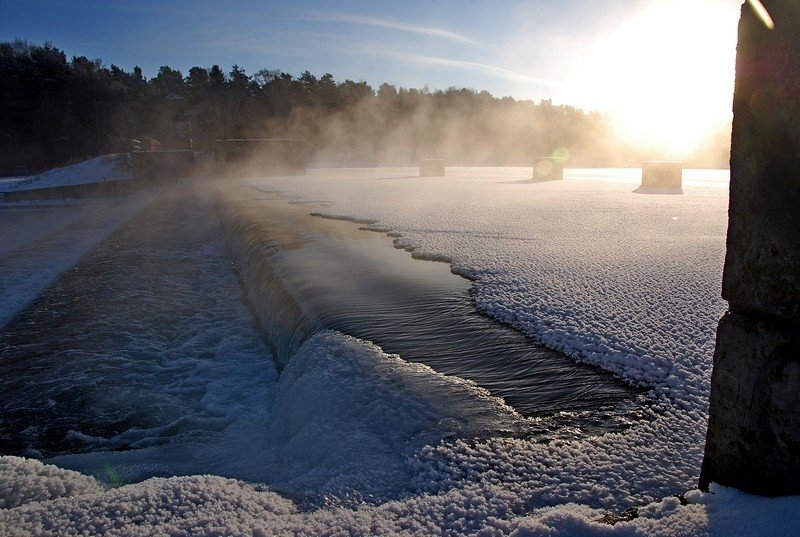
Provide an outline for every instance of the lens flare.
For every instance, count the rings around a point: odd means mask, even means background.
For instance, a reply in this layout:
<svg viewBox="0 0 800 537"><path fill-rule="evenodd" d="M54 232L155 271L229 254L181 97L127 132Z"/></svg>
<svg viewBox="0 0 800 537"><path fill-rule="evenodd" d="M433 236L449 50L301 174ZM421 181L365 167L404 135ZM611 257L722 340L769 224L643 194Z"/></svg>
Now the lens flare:
<svg viewBox="0 0 800 537"><path fill-rule="evenodd" d="M774 22L772 18L767 10L759 0L748 0L748 2L755 12L765 25L770 30L774 29Z"/></svg>
<svg viewBox="0 0 800 537"><path fill-rule="evenodd" d="M559 147L553 151L552 156L554 158L559 162L563 164L569 160L570 154L569 150L565 147Z"/></svg>

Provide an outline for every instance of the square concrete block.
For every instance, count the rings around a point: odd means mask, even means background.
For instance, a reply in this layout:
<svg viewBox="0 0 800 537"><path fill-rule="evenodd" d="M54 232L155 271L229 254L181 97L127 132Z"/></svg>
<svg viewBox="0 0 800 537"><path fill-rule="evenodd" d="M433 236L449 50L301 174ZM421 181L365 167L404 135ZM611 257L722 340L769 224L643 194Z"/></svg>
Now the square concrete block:
<svg viewBox="0 0 800 537"><path fill-rule="evenodd" d="M535 160L533 168L533 180L538 181L548 181L563 180L563 172L564 168L562 159L551 157L540 157Z"/></svg>
<svg viewBox="0 0 800 537"><path fill-rule="evenodd" d="M682 189L682 174L683 166L681 162L659 161L649 161L642 164L642 179L641 186L647 188L678 189Z"/></svg>
<svg viewBox="0 0 800 537"><path fill-rule="evenodd" d="M420 161L419 168L421 177L444 176L445 172L445 164L443 159L421 159Z"/></svg>

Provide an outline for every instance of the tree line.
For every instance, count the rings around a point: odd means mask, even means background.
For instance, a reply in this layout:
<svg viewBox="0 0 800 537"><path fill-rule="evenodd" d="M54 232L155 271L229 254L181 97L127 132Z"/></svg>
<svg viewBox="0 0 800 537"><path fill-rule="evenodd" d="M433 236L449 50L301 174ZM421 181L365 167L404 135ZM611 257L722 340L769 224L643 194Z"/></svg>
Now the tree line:
<svg viewBox="0 0 800 537"><path fill-rule="evenodd" d="M156 139L167 149L211 150L216 139L270 137L308 139L315 163L334 165L414 164L419 158L440 157L455 165L529 165L535 155L568 154L572 166L640 165L643 150L616 143L611 126L603 115L568 106L556 106L546 99L538 103L497 96L465 87L434 91L382 84L376 89L361 80L337 82L331 74L316 76L307 71L298 76L265 68L251 75L235 65L227 73L218 66L190 68L186 75L165 65L149 80L138 66L129 71L82 56L68 57L51 43L40 45L18 40L0 44L0 175L10 175L19 165L37 171L99 155L132 150L134 140Z"/></svg>

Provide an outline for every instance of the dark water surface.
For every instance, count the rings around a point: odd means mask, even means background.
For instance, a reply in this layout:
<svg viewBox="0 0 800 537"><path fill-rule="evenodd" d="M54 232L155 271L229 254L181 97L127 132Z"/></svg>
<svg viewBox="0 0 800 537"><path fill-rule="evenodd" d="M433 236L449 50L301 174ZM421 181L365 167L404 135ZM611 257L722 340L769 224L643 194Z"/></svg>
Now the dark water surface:
<svg viewBox="0 0 800 537"><path fill-rule="evenodd" d="M251 394L258 401L277 376L272 361L242 300L221 235L220 223L209 215L209 205L186 194L155 202L96 247L0 329L0 453L39 457L100 450L124 450L176 442L201 441L224 428Z"/></svg>

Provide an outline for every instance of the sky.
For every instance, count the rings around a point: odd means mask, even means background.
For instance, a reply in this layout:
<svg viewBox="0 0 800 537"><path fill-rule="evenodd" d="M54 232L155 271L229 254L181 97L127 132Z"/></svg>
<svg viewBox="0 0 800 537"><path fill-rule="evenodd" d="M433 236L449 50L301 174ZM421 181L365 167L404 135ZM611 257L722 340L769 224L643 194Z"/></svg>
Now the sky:
<svg viewBox="0 0 800 537"><path fill-rule="evenodd" d="M190 66L218 64L228 71L235 63L251 74L262 68L277 69L297 75L306 70L318 75L330 72L338 80L364 80L376 87L384 81L398 86L443 89L453 86L486 90L494 95L554 102L619 115L619 124L668 122L667 132L683 127L690 116L703 115L706 123L729 120L739 0L511 0L365 1L257 1L161 0L114 1L0 0L0 40L20 38L37 43L49 41L70 55L83 55L128 69L138 64L151 77L162 64L187 72ZM672 100L671 107L658 105Z"/></svg>

